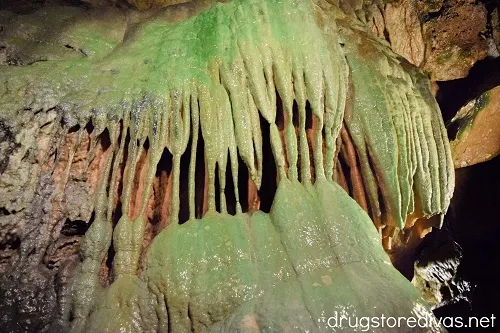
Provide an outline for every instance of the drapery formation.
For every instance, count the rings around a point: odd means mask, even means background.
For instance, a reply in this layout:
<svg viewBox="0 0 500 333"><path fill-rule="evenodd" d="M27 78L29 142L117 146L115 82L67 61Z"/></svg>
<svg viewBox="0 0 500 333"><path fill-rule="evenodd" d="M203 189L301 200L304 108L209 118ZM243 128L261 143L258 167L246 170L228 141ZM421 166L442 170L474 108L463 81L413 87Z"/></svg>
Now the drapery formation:
<svg viewBox="0 0 500 333"><path fill-rule="evenodd" d="M453 188L453 168L441 116L423 75L395 55L334 6L322 1L234 1L197 11L190 5L168 10L135 26L121 43L105 53L80 59L37 62L28 66L11 66L1 69L1 106L6 123L18 113L56 108L62 127L54 136L54 144L76 125L79 132L72 151L76 150L86 125L92 122L91 148L106 135L110 137L95 195L94 220L81 247L82 261L74 289L73 329L78 332L89 326L99 331L109 309L119 306L108 326L111 332L120 324L141 331L198 331L226 318L230 314L244 320L250 309L235 310L251 298L265 308L300 287L304 294L296 299L308 309L283 309L282 320L293 312L309 314L291 327L304 325L324 329L324 324L312 324L329 307L352 301L355 309L361 306L355 292L337 300L339 281L345 278L351 289L368 291L367 280L357 281L355 269L388 271L372 279L391 285L408 296L400 305L395 297L387 303L392 309L406 313L424 310L415 292L387 265L388 259L379 246L367 218L333 182L348 178L355 197L386 238L407 224L407 218L445 214ZM169 226L156 237L145 256L144 238L153 184L165 148L172 156L172 171L169 180ZM262 186L264 169L276 166L277 191L270 214L247 212L242 208L240 183L258 189ZM102 292L99 272L111 246L114 252L112 286ZM187 171L189 223L179 225L181 175ZM206 179L202 185L197 182L197 157L202 142ZM210 289L216 281L214 304L192 292ZM228 176L231 181L235 216L228 216ZM271 147L274 166L263 163L265 146ZM338 155L356 160L346 169L337 163ZM323 297L308 288L322 278ZM240 163L245 164L249 179L239 180ZM197 203L196 187L205 187L202 203ZM253 271L265 271L273 277L245 276ZM340 270L340 280L322 270ZM98 297L104 297L104 309L95 308ZM277 285L276 300L266 298ZM186 275L189 286L175 280ZM221 306L220 313L212 314L211 307ZM227 332L236 329L225 321ZM229 270L221 275L210 271ZM203 239L201 248L195 237ZM308 247L313 252L305 259Z"/></svg>

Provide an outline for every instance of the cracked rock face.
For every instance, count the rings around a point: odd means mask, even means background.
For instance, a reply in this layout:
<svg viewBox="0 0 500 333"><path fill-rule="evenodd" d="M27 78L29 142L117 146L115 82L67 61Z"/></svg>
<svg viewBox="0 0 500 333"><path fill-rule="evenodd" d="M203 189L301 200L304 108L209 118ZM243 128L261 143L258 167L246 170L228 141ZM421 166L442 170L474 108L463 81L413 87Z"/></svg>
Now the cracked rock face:
<svg viewBox="0 0 500 333"><path fill-rule="evenodd" d="M399 1L377 2L370 5L366 19L367 23L378 36L387 40L394 51L425 71L430 74L432 81L445 81L458 79L466 77L475 63L487 57L498 57L500 50L500 41L497 36L500 28L498 21L498 3L494 1L488 2L474 2L450 0L441 1L427 0L414 1L408 0Z"/></svg>
<svg viewBox="0 0 500 333"><path fill-rule="evenodd" d="M357 16L326 1L231 1L225 3L193 2L142 13L126 9L92 9L76 7L50 7L28 14L0 13L7 23L2 38L4 61L0 75L0 121L2 154L0 184L2 271L0 318L8 331L149 332L330 331L325 320L334 310L364 315L433 316L428 306L413 286L391 266L386 250L400 231L414 227L417 219L446 213L454 186L453 164L444 126L426 77L370 33ZM437 325L424 331L443 331Z"/></svg>

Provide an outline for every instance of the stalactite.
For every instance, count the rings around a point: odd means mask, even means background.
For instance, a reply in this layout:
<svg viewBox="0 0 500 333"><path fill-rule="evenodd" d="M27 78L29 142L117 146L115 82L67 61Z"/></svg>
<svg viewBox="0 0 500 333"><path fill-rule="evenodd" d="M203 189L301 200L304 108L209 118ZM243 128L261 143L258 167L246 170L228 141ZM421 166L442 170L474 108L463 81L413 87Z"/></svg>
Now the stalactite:
<svg viewBox="0 0 500 333"><path fill-rule="evenodd" d="M148 154L156 156L166 146L173 155L172 187L170 211L172 223L178 222L180 160L191 137L192 142L189 192L190 217L194 218L194 177L198 125L204 138L208 178L208 211L215 212L215 197L219 196L221 211L226 211L226 164L230 163L236 201L236 211L241 212L238 187L238 155L243 160L255 185L260 188L262 173L262 141L259 117L263 117L269 125L270 139L279 178L299 179L305 184L325 178L332 181L338 152L337 140L344 117L357 152L366 198L357 197L361 203L367 200L372 219L396 227L403 228L406 216L413 213L415 196L421 201L422 215L427 216L446 211L451 181L449 165L440 162L448 153L441 125L429 96L423 96L421 85L398 64L394 56L371 41L359 46L355 38L363 34L355 29L340 37L334 19L321 31L312 19L300 33L295 26L279 18L280 7L271 3L259 3L259 10L237 1L226 6L218 6L178 25L163 26L160 19L144 25L143 31L155 37L144 42L131 43L121 52L138 51L137 47L156 47L158 34L188 31L215 18L223 19L231 15L238 19L249 15L260 23L255 31L244 25L229 38L225 38L224 25L216 27L218 35L205 34L194 44L203 47L212 41L215 46L198 60L184 51L179 43L173 45L179 50L161 64L162 69L151 72L146 61L132 69L140 75L149 75L144 87L120 87L112 77L121 74L113 68L121 64L122 58L118 53L96 67L106 70L110 69L113 76L99 79L118 90L95 95L91 90L94 84L92 75L88 75L87 89L82 83L80 94L89 98L96 97L93 105L87 102L88 112L80 104L67 101L75 92L53 91L51 96L62 105L63 117L72 123L79 118L83 129L87 120L93 123L87 166L93 158L99 135L108 125L110 119L123 119L121 147L125 143L126 133L130 135L121 201L125 220L130 212L132 184L135 177L137 160L141 156L145 139L159 143ZM43 74L52 63L38 64L32 72L27 68L12 69L13 73L27 81L27 97L32 101L32 91L41 83L47 89ZM155 112L163 112L167 126L165 136L155 139L159 134L147 130L152 117L158 117ZM61 73L58 66L52 69L65 81L78 76L93 65L85 62ZM276 125L276 95L282 100L284 128L283 140ZM370 49L367 53L377 59L381 69L362 63L364 55L355 49ZM287 15L298 16L309 11L305 2L292 7ZM114 189L118 163L124 155L121 148L113 166L111 181ZM111 189L107 218L111 218L114 201ZM18 104L6 94L4 106ZM152 160L148 159L148 178L153 174ZM307 117L313 119L313 129L306 129ZM348 90L351 98L355 105L346 105ZM351 40L343 51L340 40ZM220 188L215 194L216 177ZM120 111L112 105L120 105L125 111ZM34 81L28 74L37 77L40 83ZM190 66L195 70L191 73L185 72ZM441 194L441 184L448 184ZM77 110L82 113L77 116L71 113ZM134 97L136 90L143 96ZM143 189L149 195L149 185ZM293 125L295 115L298 128ZM292 111L297 104L297 115ZM10 67L5 76L8 81ZM383 203L379 202L381 192Z"/></svg>
<svg viewBox="0 0 500 333"><path fill-rule="evenodd" d="M115 299L123 292L136 305L138 298L157 310L157 323L147 323L163 330L184 331L192 311L200 316L206 309L190 308L187 299L201 297L200 305L213 304L202 296L190 295L210 269L219 274L214 261L230 270L247 290L239 291L234 304L224 298L224 306L213 317L195 318L200 328L213 323L213 318L222 320L252 292L258 293L288 277L305 278L298 283L304 291L303 300L314 305L308 289L318 283L311 272L321 270L330 279L330 270L351 260L378 265L387 261L381 251L369 253L378 241L364 223L368 218L362 211L354 208L334 180L347 187L347 174L357 201L382 231L387 248L394 231L405 226L407 217L419 206L423 216L446 213L453 186L452 163L439 111L423 84L415 78L422 74L406 69L397 57L363 31L340 20L321 20L322 10L305 1L236 1L218 4L180 23L171 24L161 15L138 26L121 47L104 59L38 63L28 67L9 68L0 74L1 79L27 96L6 93L1 96L2 107L20 110L39 104L66 105L64 118L77 119L81 129L90 122L95 126L91 136L87 167L92 160L99 135L107 128L112 144L96 192L95 219L86 234L82 249L82 260L73 297L73 331L82 332L92 311L101 316L110 309L95 303L98 297L104 297L103 304L122 304ZM139 266L147 221L146 211L158 166L165 148L172 154L172 170L163 200L168 201L169 226L158 235L150 249L146 266L138 278ZM243 214L239 191L240 182L248 182L248 209L251 213L261 205L257 194L263 182L263 145L270 145L276 167L278 190L270 213ZM202 217L196 220L196 162L198 141L204 142L205 178ZM180 225L181 157L188 153L188 193L189 221ZM98 272L112 242L115 253L113 264L114 281L109 289L101 291ZM234 185L235 216L228 215L227 169ZM125 164L119 201L122 206L121 216L117 213L115 193L119 168ZM267 269L274 275L267 280L250 274L255 267L260 271ZM85 109L71 101L76 93L89 98ZM48 103L31 96L38 90L54 89L47 94ZM239 156L248 170L249 179L239 179ZM346 174L336 162L338 154L342 154L351 171ZM411 294L397 277L391 275L389 280ZM253 256L269 256L271 263L252 261ZM333 232L336 219L344 221L338 235ZM283 136L278 127L278 111L283 113ZM263 141L261 123L269 133L269 142ZM166 313L168 305L179 306L178 313ZM139 193L133 193L135 178L140 180ZM77 86L64 87L64 82L80 82ZM277 97L281 100L283 110L277 110ZM234 261L233 253L238 253L241 264ZM328 209L328 196L332 199L333 210ZM216 252L225 247L229 254ZM156 296L148 303L149 292Z"/></svg>

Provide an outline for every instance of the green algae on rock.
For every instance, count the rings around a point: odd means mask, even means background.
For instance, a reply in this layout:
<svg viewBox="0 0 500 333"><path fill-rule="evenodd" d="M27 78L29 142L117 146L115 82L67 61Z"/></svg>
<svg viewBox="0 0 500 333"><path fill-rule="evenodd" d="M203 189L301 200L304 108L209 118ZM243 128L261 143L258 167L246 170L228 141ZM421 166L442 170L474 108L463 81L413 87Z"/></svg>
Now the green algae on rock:
<svg viewBox="0 0 500 333"><path fill-rule="evenodd" d="M487 161L500 154L500 132L498 128L500 125L499 99L500 93L500 87L496 87L486 92L482 95L466 104L455 116L450 122L450 126L457 128L456 138L450 144L454 162L456 168L464 167Z"/></svg>
<svg viewBox="0 0 500 333"><path fill-rule="evenodd" d="M328 329L320 319L339 308L366 316L384 313L421 316L432 315L411 284L392 268L368 216L335 183L335 162L343 123L351 136L361 162L362 180L367 192L371 216L388 235L405 225L408 215L445 214L454 184L451 157L438 109L421 74L389 51L388 47L366 33L362 25L325 1L231 1L196 10L195 6L173 7L140 21L123 35L123 41L96 55L35 62L28 66L2 66L0 95L1 121L15 128L16 114L55 109L62 124L62 134L78 124L81 132L90 121L93 126L91 147L107 132L110 143L95 198L95 218L85 237L81 250L83 259L73 285L73 332L114 332L120 329L131 332L240 331L291 331L305 328L320 332ZM146 212L157 167L165 148L173 157L169 226L158 234L143 257ZM277 171L278 187L270 213L243 211L239 198L238 159L243 161L254 184L259 189L264 178L263 145L270 144ZM195 211L196 161L198 142L203 142L207 179L207 213L198 217ZM181 157L189 158L189 221L179 225ZM114 282L106 289L99 280L100 268L111 246L115 252L113 263ZM230 170L236 204L236 216L227 214L226 170ZM124 182L118 199L115 188L118 181ZM102 35L75 29L89 38ZM138 193L132 193L138 177L141 183ZM263 130L269 131L269 142L263 142ZM117 181L117 175L124 164L123 178ZM144 165L139 168L139 160L146 153ZM121 216L116 209L117 201L121 203Z"/></svg>

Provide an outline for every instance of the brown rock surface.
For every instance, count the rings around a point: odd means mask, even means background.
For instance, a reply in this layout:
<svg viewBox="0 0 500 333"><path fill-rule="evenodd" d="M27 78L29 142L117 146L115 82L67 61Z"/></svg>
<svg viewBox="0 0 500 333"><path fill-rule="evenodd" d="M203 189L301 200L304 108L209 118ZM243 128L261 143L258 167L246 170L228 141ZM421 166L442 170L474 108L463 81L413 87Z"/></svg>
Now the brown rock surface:
<svg viewBox="0 0 500 333"><path fill-rule="evenodd" d="M489 160L500 154L500 86L485 93L478 98L469 102L467 105L462 108L452 120L451 125L458 127L457 137L451 143L451 147L455 165L456 168L464 167L468 166Z"/></svg>
<svg viewBox="0 0 500 333"><path fill-rule="evenodd" d="M372 5L367 12L368 22L376 35L387 40L394 51L412 63L418 66L430 74L432 80L437 81L453 80L466 77L474 64L488 56L495 57L499 56L500 42L500 36L498 20L498 9L494 1L485 3L477 1L445 0L403 0L399 1L389 1L384 4Z"/></svg>
<svg viewBox="0 0 500 333"><path fill-rule="evenodd" d="M153 8L158 8L189 2L193 0L127 0L127 2L131 4L137 8L141 10Z"/></svg>
<svg viewBox="0 0 500 333"><path fill-rule="evenodd" d="M447 2L448 7L441 9L441 14L434 19L432 19L424 24L424 38L426 41L426 50L427 56L423 68L431 73L432 80L440 81L450 80L465 77L474 63L486 57L488 49L488 43L486 38L487 26L487 11L485 7L482 3L457 2Z"/></svg>
<svg viewBox="0 0 500 333"><path fill-rule="evenodd" d="M388 3L385 9L385 16L386 26L391 44L392 49L413 64L417 66L421 66L425 58L425 44L422 33L422 27L419 18L419 11L414 1L408 0L404 0L400 2Z"/></svg>

